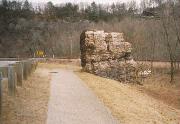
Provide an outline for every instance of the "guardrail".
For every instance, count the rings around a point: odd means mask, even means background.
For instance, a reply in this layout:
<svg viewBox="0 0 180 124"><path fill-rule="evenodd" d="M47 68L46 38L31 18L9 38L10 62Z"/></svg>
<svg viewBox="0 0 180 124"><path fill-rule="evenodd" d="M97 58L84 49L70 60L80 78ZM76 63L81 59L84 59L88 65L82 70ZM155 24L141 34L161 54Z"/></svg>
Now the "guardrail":
<svg viewBox="0 0 180 124"><path fill-rule="evenodd" d="M23 80L26 80L31 73L34 72L37 67L38 63L38 59L30 59L22 60L22 59L18 61L18 60L13 59L9 59L6 61L4 61L6 60L1 58L0 61L0 116L1 118L2 107L2 103L3 95L2 97L3 91L3 86L2 88L3 79L8 79L8 94L11 96L15 96L16 92L16 87L19 86L21 87L23 84Z"/></svg>

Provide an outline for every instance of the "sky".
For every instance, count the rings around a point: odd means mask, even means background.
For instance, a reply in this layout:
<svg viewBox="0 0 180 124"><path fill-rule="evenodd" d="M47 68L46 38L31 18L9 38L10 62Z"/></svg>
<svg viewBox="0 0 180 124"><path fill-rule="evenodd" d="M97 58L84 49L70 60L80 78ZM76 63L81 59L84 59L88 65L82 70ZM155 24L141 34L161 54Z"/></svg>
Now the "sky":
<svg viewBox="0 0 180 124"><path fill-rule="evenodd" d="M29 1L33 3L46 3L50 1L54 3L55 4L68 3L66 2L78 3L83 2L88 3L92 3L94 1L97 3L106 4L112 4L114 1L114 3L119 2L128 2L132 0L28 0ZM142 0L133 0L136 1L138 3Z"/></svg>

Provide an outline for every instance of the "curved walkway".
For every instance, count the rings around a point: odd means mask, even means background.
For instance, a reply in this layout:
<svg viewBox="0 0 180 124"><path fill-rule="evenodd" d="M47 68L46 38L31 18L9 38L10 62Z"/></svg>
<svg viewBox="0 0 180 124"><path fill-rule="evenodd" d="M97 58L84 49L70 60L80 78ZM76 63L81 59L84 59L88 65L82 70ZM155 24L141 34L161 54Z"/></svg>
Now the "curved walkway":
<svg viewBox="0 0 180 124"><path fill-rule="evenodd" d="M48 111L47 124L118 124L117 120L113 118L110 112L98 99L91 91L90 89L86 87L84 83L72 72L74 71L66 70L53 70L52 72L51 85L50 98L48 106Z"/></svg>

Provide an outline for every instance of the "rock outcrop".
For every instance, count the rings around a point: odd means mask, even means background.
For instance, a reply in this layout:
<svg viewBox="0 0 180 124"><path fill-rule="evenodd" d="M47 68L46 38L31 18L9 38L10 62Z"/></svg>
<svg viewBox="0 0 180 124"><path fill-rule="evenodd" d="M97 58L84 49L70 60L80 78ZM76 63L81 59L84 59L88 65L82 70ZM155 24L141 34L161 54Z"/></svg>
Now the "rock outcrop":
<svg viewBox="0 0 180 124"><path fill-rule="evenodd" d="M124 33L120 33L114 32L109 33L102 31L98 31L88 30L90 31L85 31L81 34L80 39L81 59L81 64L84 70L91 73L104 77L107 77L121 81L131 81L134 77L136 72L135 71L136 62L132 59L131 53L132 47L130 43L125 41L123 34Z"/></svg>

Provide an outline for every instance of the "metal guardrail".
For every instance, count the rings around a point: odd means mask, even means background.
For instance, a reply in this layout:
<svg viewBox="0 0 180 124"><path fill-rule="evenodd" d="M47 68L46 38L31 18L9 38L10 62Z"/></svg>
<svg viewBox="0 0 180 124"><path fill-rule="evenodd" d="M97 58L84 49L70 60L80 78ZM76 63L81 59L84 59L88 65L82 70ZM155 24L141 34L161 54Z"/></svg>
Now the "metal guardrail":
<svg viewBox="0 0 180 124"><path fill-rule="evenodd" d="M2 61L0 61L0 118L1 116L2 108L3 90L3 86L2 88L3 83L3 79L6 78L8 79L8 94L11 96L15 96L16 92L16 87L19 86L21 87L23 84L23 80L26 80L31 73L34 72L37 67L38 63L38 59L30 59L22 60L22 59L18 61L18 60L13 59L9 59L6 61L4 61L6 60L1 58L0 60L4 60Z"/></svg>

